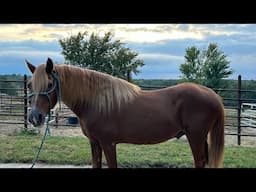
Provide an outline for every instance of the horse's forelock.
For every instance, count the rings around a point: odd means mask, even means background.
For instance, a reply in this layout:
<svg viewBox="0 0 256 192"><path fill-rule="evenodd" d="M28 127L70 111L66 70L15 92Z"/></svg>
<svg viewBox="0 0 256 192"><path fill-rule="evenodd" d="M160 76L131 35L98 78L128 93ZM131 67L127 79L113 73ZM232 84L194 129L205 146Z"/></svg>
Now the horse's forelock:
<svg viewBox="0 0 256 192"><path fill-rule="evenodd" d="M32 87L33 91L38 92L45 91L47 89L48 85L48 76L45 70L45 65L43 64L39 66L38 66L33 74L31 81L32 83Z"/></svg>

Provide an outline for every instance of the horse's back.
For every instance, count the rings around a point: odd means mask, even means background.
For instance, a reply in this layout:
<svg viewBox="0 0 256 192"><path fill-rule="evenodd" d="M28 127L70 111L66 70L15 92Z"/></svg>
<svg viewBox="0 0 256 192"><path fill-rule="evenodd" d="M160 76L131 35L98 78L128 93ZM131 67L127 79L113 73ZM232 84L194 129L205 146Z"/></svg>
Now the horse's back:
<svg viewBox="0 0 256 192"><path fill-rule="evenodd" d="M186 82L185 83L181 83L174 86L172 86L165 88L157 90L149 91L144 91L143 94L146 97L151 97L155 99L156 99L157 103L164 104L167 108L170 104L173 108L173 105L178 104L176 103L181 102L188 107L198 106L213 107L218 107L222 104L220 96L216 94L213 90L207 87L198 84Z"/></svg>
<svg viewBox="0 0 256 192"><path fill-rule="evenodd" d="M174 91L172 91L179 95L178 97L182 99L183 101L184 102L191 107L196 106L194 107L202 106L207 108L212 107L221 107L222 104L220 96L217 94L211 89L207 87L193 83L181 83L183 84L179 84L173 87Z"/></svg>

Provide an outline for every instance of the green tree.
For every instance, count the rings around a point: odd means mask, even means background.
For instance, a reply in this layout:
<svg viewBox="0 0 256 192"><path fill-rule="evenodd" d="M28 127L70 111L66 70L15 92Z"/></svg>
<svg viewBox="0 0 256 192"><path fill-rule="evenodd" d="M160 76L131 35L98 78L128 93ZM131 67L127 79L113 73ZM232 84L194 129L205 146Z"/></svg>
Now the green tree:
<svg viewBox="0 0 256 192"><path fill-rule="evenodd" d="M132 50L123 46L125 45L119 41L121 40L113 40L113 34L110 32L106 33L102 38L97 34L93 33L89 36L87 32L81 33L80 31L77 35L73 35L67 38L61 39L60 38L59 42L62 48L62 53L67 63L70 64L103 72L125 79L127 79L129 72L133 72L135 75L139 73L138 67L142 67L145 63L141 60L137 59L138 53L131 51Z"/></svg>
<svg viewBox="0 0 256 192"><path fill-rule="evenodd" d="M181 71L183 75L182 78L188 81L197 83L201 83L202 75L202 63L200 60L200 50L198 49L194 46L190 47L189 46L186 50L185 61L185 63L180 65L180 71Z"/></svg>
<svg viewBox="0 0 256 192"><path fill-rule="evenodd" d="M185 63L180 65L180 70L183 75L182 76L183 80L198 83L207 86L211 88L218 88L224 81L221 80L224 78L228 78L234 72L230 67L230 61L228 61L226 56L223 51L219 50L217 44L211 43L206 50L201 51L194 46L190 47L186 49L185 59Z"/></svg>

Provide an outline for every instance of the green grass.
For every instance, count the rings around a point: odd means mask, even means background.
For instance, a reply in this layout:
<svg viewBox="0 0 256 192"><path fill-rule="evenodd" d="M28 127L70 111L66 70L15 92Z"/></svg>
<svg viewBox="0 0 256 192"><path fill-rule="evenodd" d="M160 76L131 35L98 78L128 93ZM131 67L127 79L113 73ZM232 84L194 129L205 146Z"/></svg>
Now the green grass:
<svg viewBox="0 0 256 192"><path fill-rule="evenodd" d="M143 145L121 144L117 144L117 151L118 167L133 168L164 167L179 167L184 168L189 167L193 167L193 161L191 152L188 143L182 140L172 140L170 141L153 145ZM42 162L52 164L69 164L80 165L91 164L91 150L89 144L88 139L84 137L72 137L48 136L46 139L39 157L38 162ZM12 136L0 137L0 162L3 163L31 163L38 149L38 147L41 141L41 136L21 135L17 136ZM256 168L256 147L232 147L226 147L225 151L224 168ZM105 158L103 158L103 163L106 164Z"/></svg>

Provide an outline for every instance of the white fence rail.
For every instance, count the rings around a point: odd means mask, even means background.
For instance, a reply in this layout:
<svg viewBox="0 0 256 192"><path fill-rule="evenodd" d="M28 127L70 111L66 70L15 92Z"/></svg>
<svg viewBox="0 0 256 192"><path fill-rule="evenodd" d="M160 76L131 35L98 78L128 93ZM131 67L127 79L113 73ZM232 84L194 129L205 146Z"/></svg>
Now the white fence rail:
<svg viewBox="0 0 256 192"><path fill-rule="evenodd" d="M241 107L242 108L241 117L242 117L241 119L241 123L242 125L256 128L256 103L243 103Z"/></svg>

